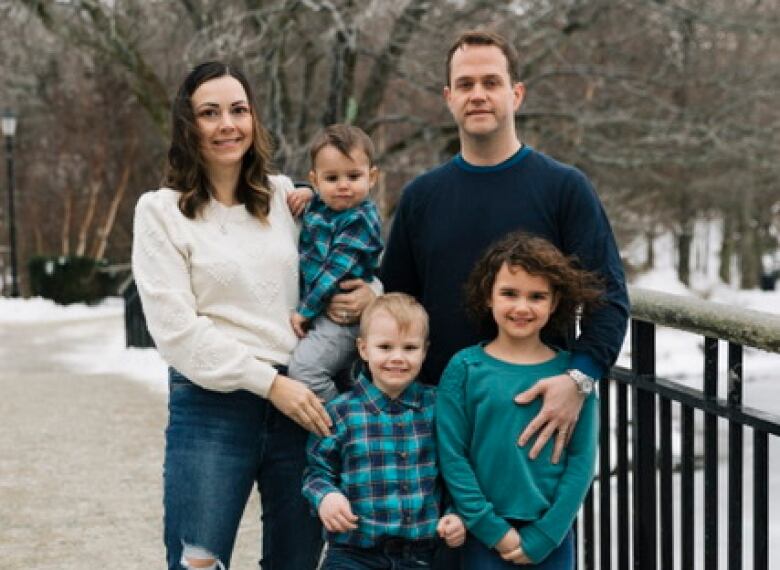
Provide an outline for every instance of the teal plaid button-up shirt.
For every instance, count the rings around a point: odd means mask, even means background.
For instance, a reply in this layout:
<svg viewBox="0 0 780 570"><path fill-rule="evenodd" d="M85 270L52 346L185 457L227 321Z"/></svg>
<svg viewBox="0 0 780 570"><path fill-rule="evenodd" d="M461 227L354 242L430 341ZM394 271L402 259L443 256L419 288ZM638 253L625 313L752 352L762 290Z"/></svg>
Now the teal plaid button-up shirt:
<svg viewBox="0 0 780 570"><path fill-rule="evenodd" d="M342 493L349 501L353 512L358 518L358 528L350 532L329 534L329 541L361 547L373 547L383 538L426 539L434 537L440 514L441 484L437 462L434 431L435 388L413 382L397 399L390 399L362 374L352 391L333 400L327 407L334 424L332 435L322 438L311 435L308 446L308 466L304 475L303 494L316 510L326 494L333 492Z"/></svg>
<svg viewBox="0 0 780 570"><path fill-rule="evenodd" d="M339 281L348 278L361 278L366 281L371 281L378 266L379 256L383 248L380 218L375 204L371 200L366 200L353 208L342 211L331 210L316 194L303 217L303 224L299 243L301 283L301 298L297 312L309 320L320 314L332 295L337 292Z"/></svg>

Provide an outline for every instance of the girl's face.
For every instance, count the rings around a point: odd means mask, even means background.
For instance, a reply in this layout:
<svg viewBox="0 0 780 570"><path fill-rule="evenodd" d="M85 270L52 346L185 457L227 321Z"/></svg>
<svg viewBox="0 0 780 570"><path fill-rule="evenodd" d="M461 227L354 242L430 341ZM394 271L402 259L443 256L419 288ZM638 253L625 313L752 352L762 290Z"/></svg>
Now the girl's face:
<svg viewBox="0 0 780 570"><path fill-rule="evenodd" d="M200 137L200 146L203 159L210 170L221 168L239 166L244 155L253 143L253 120L251 110L245 90L238 80L230 76L224 76L203 82L193 93L191 98L193 110Z"/></svg>
<svg viewBox="0 0 780 570"><path fill-rule="evenodd" d="M509 267L506 263L500 269L495 280L488 305L491 309L493 317L498 327L499 338L512 341L539 340L540 333L557 306L557 299L547 278L528 274L523 268L516 266Z"/></svg>

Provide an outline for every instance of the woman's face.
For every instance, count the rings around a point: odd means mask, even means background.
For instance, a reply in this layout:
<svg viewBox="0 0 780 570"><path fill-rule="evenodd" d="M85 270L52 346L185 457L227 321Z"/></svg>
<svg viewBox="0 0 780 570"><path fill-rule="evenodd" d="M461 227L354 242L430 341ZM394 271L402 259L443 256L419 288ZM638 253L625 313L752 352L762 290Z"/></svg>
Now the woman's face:
<svg viewBox="0 0 780 570"><path fill-rule="evenodd" d="M224 76L203 82L193 93L191 98L193 110L200 137L200 147L203 159L210 170L236 167L240 165L243 156L253 144L253 118L246 92L238 80L230 76Z"/></svg>

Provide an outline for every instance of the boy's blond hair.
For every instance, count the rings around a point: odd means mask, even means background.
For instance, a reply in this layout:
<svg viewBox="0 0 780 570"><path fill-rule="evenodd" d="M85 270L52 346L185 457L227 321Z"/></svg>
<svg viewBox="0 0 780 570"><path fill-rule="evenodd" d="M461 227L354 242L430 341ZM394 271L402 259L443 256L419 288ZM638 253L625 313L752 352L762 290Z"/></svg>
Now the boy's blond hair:
<svg viewBox="0 0 780 570"><path fill-rule="evenodd" d="M372 317L379 311L384 311L394 319L402 332L407 332L414 324L421 325L423 336L427 341L429 331L428 314L421 304L408 294L395 292L382 295L374 299L364 310L361 317L359 336L365 340Z"/></svg>

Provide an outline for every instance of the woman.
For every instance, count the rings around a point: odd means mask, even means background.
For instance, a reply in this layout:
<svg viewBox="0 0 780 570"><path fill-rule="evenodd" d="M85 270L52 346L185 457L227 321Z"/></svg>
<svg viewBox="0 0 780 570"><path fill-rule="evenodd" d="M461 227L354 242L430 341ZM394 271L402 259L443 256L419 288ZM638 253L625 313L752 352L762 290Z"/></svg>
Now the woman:
<svg viewBox="0 0 780 570"><path fill-rule="evenodd" d="M298 229L285 201L292 184L288 178L270 174L270 140L260 124L250 85L240 70L215 61L196 66L182 83L172 107L172 136L163 188L143 195L137 205L134 231L133 270L152 335L163 358L170 364L169 423L166 432L164 475L165 539L168 569L193 568L223 569L228 568L237 530L251 487L256 483L261 494L263 517L263 551L261 563L264 569L312 570L316 565L321 546L319 521L310 515L300 491L307 430L322 435L329 433L330 420L321 403L303 384L285 376L285 366L297 340L288 320L298 301Z"/></svg>

